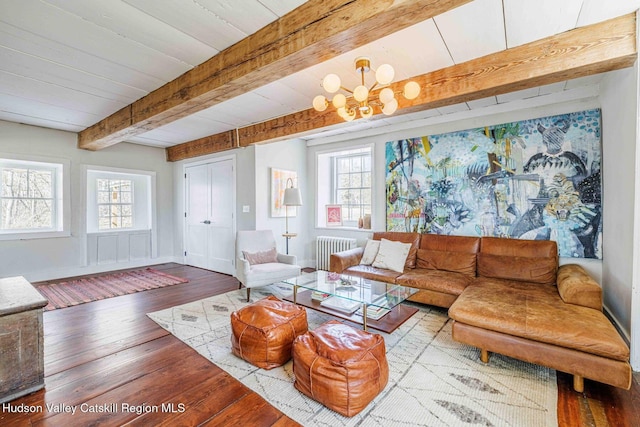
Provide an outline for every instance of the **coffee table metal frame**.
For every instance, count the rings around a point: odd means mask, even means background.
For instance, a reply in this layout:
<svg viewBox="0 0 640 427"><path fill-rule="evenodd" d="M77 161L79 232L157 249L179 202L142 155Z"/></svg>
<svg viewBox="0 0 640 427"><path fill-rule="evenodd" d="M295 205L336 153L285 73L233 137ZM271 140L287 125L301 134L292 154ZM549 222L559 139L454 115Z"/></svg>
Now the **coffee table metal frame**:
<svg viewBox="0 0 640 427"><path fill-rule="evenodd" d="M282 282L293 286L293 295L292 299L294 303L300 304L298 295L299 289L322 293L334 297L353 301L359 303L362 310L362 327L366 331L369 325L367 313L369 308L377 308L391 311L408 298L419 290L417 289L349 275L340 275L321 270L310 273L304 273L298 276L282 281ZM307 302L300 305L335 315L337 310L326 310L318 304L309 304L307 298ZM417 312L417 308L407 313L397 324L393 329ZM343 318L355 321L353 313L343 313ZM387 329L373 326L371 327L387 331Z"/></svg>

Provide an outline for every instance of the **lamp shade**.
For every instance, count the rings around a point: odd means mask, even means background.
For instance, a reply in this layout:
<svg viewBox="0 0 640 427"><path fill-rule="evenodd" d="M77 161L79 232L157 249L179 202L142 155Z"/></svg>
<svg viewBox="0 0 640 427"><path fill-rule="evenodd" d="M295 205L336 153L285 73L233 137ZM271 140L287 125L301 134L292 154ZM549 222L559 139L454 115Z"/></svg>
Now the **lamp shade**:
<svg viewBox="0 0 640 427"><path fill-rule="evenodd" d="M413 81L409 81L411 82L407 82L404 88L403 94L406 98L411 100L416 98L419 94L420 92L420 88L419 84Z"/></svg>
<svg viewBox="0 0 640 427"><path fill-rule="evenodd" d="M346 104L346 97L342 94L336 94L333 99L332 101L333 105L336 109L338 109L345 106Z"/></svg>
<svg viewBox="0 0 640 427"><path fill-rule="evenodd" d="M323 111L327 109L328 103L326 99L323 95L317 95L313 100L313 108L317 111Z"/></svg>
<svg viewBox="0 0 640 427"><path fill-rule="evenodd" d="M302 200L300 190L297 188L290 187L285 189L283 201L283 205L288 206L302 206Z"/></svg>
<svg viewBox="0 0 640 427"><path fill-rule="evenodd" d="M390 102L394 97L394 93L392 89L388 88L385 88L380 91L379 96L379 100L384 104L386 104Z"/></svg>
<svg viewBox="0 0 640 427"><path fill-rule="evenodd" d="M325 90L330 93L334 93L338 91L339 90L341 85L341 81L339 77L335 74L328 74L323 80L322 85Z"/></svg>
<svg viewBox="0 0 640 427"><path fill-rule="evenodd" d="M392 66L388 64L382 64L376 71L376 78L377 82L383 85L389 84L393 80L395 72Z"/></svg>
<svg viewBox="0 0 640 427"><path fill-rule="evenodd" d="M391 115L392 114L396 111L398 107L398 103L397 99L394 98L393 100L383 106L382 110L383 114L387 115Z"/></svg>

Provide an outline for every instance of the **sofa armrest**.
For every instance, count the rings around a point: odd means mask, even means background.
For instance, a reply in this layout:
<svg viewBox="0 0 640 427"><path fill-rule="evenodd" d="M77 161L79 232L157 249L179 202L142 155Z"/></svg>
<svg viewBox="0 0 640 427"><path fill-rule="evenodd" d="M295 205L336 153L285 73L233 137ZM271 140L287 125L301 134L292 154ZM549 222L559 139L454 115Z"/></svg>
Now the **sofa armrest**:
<svg viewBox="0 0 640 427"><path fill-rule="evenodd" d="M557 285L560 296L564 302L587 307L602 311L602 289L598 284L580 265L574 264L567 264L559 267L557 278Z"/></svg>
<svg viewBox="0 0 640 427"><path fill-rule="evenodd" d="M243 285L246 281L246 278L249 272L251 267L249 262L245 259L237 257L236 262L236 277Z"/></svg>
<svg viewBox="0 0 640 427"><path fill-rule="evenodd" d="M297 264L297 257L294 255L290 255L278 253L277 256L277 261L281 263L294 265Z"/></svg>
<svg viewBox="0 0 640 427"><path fill-rule="evenodd" d="M342 273L343 271L352 266L359 264L364 252L364 247L359 247L331 254L330 259L330 266L329 271L338 273Z"/></svg>

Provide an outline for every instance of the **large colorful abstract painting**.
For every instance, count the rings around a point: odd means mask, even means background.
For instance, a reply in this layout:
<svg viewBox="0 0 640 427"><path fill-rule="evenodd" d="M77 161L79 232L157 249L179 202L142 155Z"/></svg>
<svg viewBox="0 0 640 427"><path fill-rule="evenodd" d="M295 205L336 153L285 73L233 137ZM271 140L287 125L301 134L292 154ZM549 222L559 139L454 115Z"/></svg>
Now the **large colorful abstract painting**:
<svg viewBox="0 0 640 427"><path fill-rule="evenodd" d="M444 134L386 142L386 176L387 230L457 235L508 237L526 239L549 239L557 241L561 257L601 258L602 227L601 190L601 117L599 109L584 111Z"/></svg>

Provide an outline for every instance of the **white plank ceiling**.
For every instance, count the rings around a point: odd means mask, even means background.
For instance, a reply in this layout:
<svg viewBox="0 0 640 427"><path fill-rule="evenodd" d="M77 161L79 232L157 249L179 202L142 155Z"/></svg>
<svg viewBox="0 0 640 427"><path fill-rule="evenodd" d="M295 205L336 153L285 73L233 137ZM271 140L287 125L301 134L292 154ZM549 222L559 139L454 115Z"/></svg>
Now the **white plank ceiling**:
<svg viewBox="0 0 640 427"><path fill-rule="evenodd" d="M75 132L81 131L175 78L302 4L302 0L0 0L0 119ZM358 79L352 61L362 55L370 57L374 66L389 62L396 70L396 80L405 79L536 40L574 28L606 20L639 9L640 0L476 0L463 6L362 47L157 129L133 138L129 142L166 147L309 108L314 96L321 93L320 80L329 72L338 73L347 87L356 87ZM367 122L357 121L317 133L310 138L410 121L565 91L581 86L598 84L599 75L408 115Z"/></svg>

